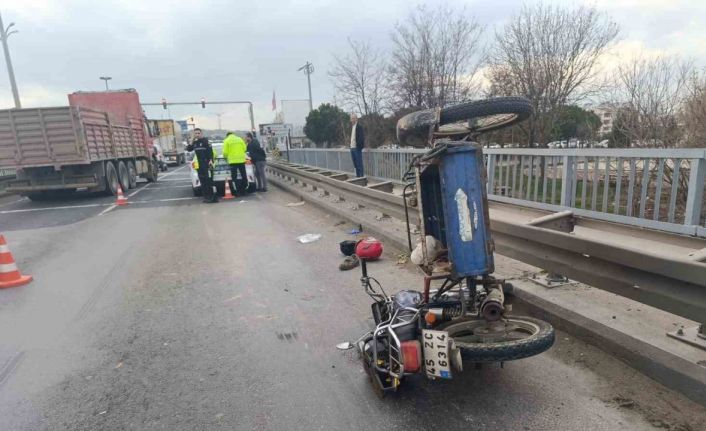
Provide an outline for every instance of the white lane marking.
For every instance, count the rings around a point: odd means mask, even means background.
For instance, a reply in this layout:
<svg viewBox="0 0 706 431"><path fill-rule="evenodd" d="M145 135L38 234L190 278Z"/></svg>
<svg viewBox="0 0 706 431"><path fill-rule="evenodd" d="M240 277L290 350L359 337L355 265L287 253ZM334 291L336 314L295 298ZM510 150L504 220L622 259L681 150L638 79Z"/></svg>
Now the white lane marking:
<svg viewBox="0 0 706 431"><path fill-rule="evenodd" d="M0 211L0 214L20 213L41 211L69 209L84 208L100 207L107 206L115 204L88 204L86 205L76 205L55 207L35 208L15 210L10 210Z"/></svg>
<svg viewBox="0 0 706 431"><path fill-rule="evenodd" d="M114 204L112 205L101 212L98 216L101 216L107 213L117 207L117 206L118 205Z"/></svg>
<svg viewBox="0 0 706 431"><path fill-rule="evenodd" d="M171 179L161 180L158 182L182 182L191 181L191 179L189 178L185 178L181 179ZM155 183L150 183L153 184Z"/></svg>
<svg viewBox="0 0 706 431"><path fill-rule="evenodd" d="M173 186L162 186L154 187L150 190L174 189L177 188L191 188L194 186L190 185L175 185Z"/></svg>
<svg viewBox="0 0 706 431"><path fill-rule="evenodd" d="M17 199L13 201L2 204L0 204L0 207L8 206L16 203L21 202L28 199L29 198L23 197L18 199Z"/></svg>
<svg viewBox="0 0 706 431"><path fill-rule="evenodd" d="M155 182L151 182L153 183L149 183L143 187L136 190L127 196L131 197L150 187L154 184L158 184ZM186 167L186 165L185 165L167 174L161 176L162 179L174 174L178 173ZM160 180L158 177L158 181ZM167 180L165 181L169 181L171 180Z"/></svg>
<svg viewBox="0 0 706 431"><path fill-rule="evenodd" d="M158 177L158 182L159 180L159 178L165 178L175 174L179 172L188 166L189 165L186 165L166 174L162 175Z"/></svg>
<svg viewBox="0 0 706 431"><path fill-rule="evenodd" d="M194 197L185 197L181 198L171 198L158 200L158 202L165 202L176 201L191 200L200 199L202 198ZM152 201L144 201L147 202L154 202Z"/></svg>
<svg viewBox="0 0 706 431"><path fill-rule="evenodd" d="M129 194L128 197L131 197L135 195L145 189L149 187L155 183L149 183L143 187L136 190Z"/></svg>
<svg viewBox="0 0 706 431"><path fill-rule="evenodd" d="M68 206L23 209L17 210L10 210L0 211L0 214L6 214L19 213L43 211L85 208L109 207L98 215L104 214L118 206L115 204L105 204L74 205ZM178 201L203 199L199 197L183 197L181 198L158 199L154 200L132 201L128 204L144 204L158 202L165 202Z"/></svg>

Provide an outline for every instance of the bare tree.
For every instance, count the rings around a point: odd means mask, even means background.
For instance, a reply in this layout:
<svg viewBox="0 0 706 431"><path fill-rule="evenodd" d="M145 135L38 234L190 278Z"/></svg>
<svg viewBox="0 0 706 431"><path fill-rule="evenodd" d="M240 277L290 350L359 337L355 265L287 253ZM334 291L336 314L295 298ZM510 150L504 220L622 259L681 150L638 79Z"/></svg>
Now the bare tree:
<svg viewBox="0 0 706 431"><path fill-rule="evenodd" d="M473 94L478 88L474 78L483 58L483 48L479 39L484 29L466 9L456 9L445 5L432 9L422 5L411 12L406 21L397 24L392 35L393 48L389 70L392 93L395 98L392 111L408 107L435 107L461 101Z"/></svg>
<svg viewBox="0 0 706 431"><path fill-rule="evenodd" d="M495 44L489 55L489 65L490 95L522 95L532 100L535 111L533 118L521 127L530 145L537 143L545 145L556 113L561 106L579 101L595 91L599 83L597 76L599 59L608 49L619 33L618 25L594 7L568 8L541 3L524 6L495 36Z"/></svg>
<svg viewBox="0 0 706 431"><path fill-rule="evenodd" d="M675 56L660 56L652 58L639 56L621 64L618 69L613 98L619 120L614 122L614 133L625 137L626 143L632 147L660 147L672 148L684 145L688 134L684 115L688 104L691 79L694 75L693 63ZM676 166L676 160L667 160L663 167L663 181L670 186L675 180L679 184L677 198L678 208L682 208L686 201L689 177L689 170ZM650 178L656 177L657 164L644 163L641 169L650 169ZM693 100L694 104L690 106L692 114L698 114L697 100ZM698 83L694 83L693 95L698 97ZM634 187L638 188L643 185L639 175ZM696 131L700 126L694 125Z"/></svg>
<svg viewBox="0 0 706 431"><path fill-rule="evenodd" d="M696 72L695 70L688 81L686 99L682 107L681 116L685 131L684 134L684 145L688 147L706 147L706 71Z"/></svg>
<svg viewBox="0 0 706 431"><path fill-rule="evenodd" d="M334 56L334 67L329 73L342 106L365 116L375 113L380 113L383 107L385 84L385 64L379 51L375 49L367 42L357 42L348 38L350 52L344 56Z"/></svg>
<svg viewBox="0 0 706 431"><path fill-rule="evenodd" d="M684 141L684 128L679 126L680 121L679 116L686 101L689 88L690 79L693 75L693 63L676 57L662 56L654 58L646 58L639 56L620 65L617 74L617 85L613 98L622 119L616 125L618 131L628 139L630 146L647 147L680 147Z"/></svg>

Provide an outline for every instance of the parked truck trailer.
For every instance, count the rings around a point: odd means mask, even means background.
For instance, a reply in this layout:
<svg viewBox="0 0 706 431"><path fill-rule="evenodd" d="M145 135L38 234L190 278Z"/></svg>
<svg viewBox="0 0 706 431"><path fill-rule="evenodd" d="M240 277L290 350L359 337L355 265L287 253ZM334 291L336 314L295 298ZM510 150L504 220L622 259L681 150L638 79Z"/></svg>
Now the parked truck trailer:
<svg viewBox="0 0 706 431"><path fill-rule="evenodd" d="M7 186L7 192L16 192L35 200L41 200L64 191L81 189L115 195L119 185L125 190L135 187L139 176L151 181L157 181L158 170L152 156L152 142L148 133L138 94L134 89L101 92L77 92L69 95L69 106L42 108L0 110L0 168L15 168L17 178Z"/></svg>
<svg viewBox="0 0 706 431"><path fill-rule="evenodd" d="M174 121L170 119L158 120L147 119L147 123L149 133L154 143L158 144L162 150L165 160L167 164L180 165L186 163L185 148L182 142L184 140L180 128L176 127Z"/></svg>

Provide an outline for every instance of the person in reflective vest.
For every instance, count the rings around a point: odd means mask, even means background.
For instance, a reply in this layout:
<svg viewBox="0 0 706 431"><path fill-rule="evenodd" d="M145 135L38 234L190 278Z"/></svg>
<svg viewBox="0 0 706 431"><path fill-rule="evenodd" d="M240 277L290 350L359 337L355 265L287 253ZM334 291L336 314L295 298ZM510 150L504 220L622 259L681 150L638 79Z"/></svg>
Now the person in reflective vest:
<svg viewBox="0 0 706 431"><path fill-rule="evenodd" d="M224 139L222 155L226 160L230 167L231 177L233 184L233 191L237 194L245 194L248 187L248 183L245 165L247 146L244 140L240 137L229 131ZM240 175L240 180L236 181L238 172Z"/></svg>

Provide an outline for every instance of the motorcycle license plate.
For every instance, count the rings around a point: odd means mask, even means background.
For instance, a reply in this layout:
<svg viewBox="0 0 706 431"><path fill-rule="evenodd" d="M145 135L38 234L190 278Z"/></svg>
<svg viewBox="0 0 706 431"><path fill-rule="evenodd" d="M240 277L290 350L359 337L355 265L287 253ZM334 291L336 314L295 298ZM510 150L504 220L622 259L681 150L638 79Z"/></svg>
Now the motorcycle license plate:
<svg viewBox="0 0 706 431"><path fill-rule="evenodd" d="M422 336L424 360L427 377L451 379L452 377L451 368L450 347L450 340L447 332L443 331L422 329Z"/></svg>

